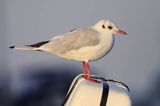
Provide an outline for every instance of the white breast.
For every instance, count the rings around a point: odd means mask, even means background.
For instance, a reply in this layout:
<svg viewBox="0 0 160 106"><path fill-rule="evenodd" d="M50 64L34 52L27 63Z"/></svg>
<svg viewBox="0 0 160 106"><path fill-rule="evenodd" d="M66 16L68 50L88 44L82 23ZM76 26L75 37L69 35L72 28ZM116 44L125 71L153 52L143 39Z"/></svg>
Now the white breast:
<svg viewBox="0 0 160 106"><path fill-rule="evenodd" d="M95 58L92 60L90 61L93 61L101 58L107 54L108 52L109 54L109 52L112 48L114 44L114 36L104 36L102 37L101 38L101 42L100 42L98 46L97 44L97 49Z"/></svg>

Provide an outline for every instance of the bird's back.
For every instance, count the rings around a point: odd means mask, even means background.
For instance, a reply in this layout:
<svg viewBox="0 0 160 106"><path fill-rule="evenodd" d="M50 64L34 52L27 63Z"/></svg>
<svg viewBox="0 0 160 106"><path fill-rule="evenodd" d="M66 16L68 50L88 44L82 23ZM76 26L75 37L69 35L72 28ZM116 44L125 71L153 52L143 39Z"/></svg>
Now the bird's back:
<svg viewBox="0 0 160 106"><path fill-rule="evenodd" d="M56 37L52 39L46 44L40 47L40 49L45 50L49 52L51 52L55 54L58 53L58 54L62 54L72 50L77 50L83 47L92 46L97 45L99 42L98 32L90 28L82 28L84 29L80 29L74 30L70 32L64 34L64 35L57 37Z"/></svg>

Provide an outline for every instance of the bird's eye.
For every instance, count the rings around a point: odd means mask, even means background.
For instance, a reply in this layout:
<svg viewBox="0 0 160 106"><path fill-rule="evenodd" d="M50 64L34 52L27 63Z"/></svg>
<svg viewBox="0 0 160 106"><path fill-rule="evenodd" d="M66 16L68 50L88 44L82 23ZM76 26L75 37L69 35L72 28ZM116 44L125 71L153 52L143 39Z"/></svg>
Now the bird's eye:
<svg viewBox="0 0 160 106"><path fill-rule="evenodd" d="M102 28L105 29L105 25L102 25Z"/></svg>
<svg viewBox="0 0 160 106"><path fill-rule="evenodd" d="M108 29L112 30L110 29L114 28L112 26L108 26Z"/></svg>

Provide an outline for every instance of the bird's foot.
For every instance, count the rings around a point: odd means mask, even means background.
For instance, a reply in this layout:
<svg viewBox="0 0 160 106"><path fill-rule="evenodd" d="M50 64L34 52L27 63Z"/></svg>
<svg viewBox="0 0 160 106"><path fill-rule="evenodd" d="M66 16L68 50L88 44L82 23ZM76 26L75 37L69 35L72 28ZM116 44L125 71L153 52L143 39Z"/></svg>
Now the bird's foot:
<svg viewBox="0 0 160 106"><path fill-rule="evenodd" d="M100 83L100 81L94 79L84 78L84 79L89 81L92 82L96 83Z"/></svg>

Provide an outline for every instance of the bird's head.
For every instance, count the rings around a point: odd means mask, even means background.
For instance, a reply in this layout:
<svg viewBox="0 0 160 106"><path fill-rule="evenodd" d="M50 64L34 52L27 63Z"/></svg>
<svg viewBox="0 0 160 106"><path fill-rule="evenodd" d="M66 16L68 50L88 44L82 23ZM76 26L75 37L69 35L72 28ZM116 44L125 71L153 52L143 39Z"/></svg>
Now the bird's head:
<svg viewBox="0 0 160 106"><path fill-rule="evenodd" d="M92 27L99 32L104 33L108 33L112 35L126 35L128 34L124 31L116 27L115 24L108 20L102 20L98 22Z"/></svg>

